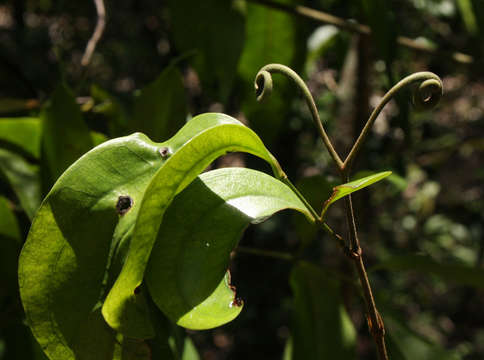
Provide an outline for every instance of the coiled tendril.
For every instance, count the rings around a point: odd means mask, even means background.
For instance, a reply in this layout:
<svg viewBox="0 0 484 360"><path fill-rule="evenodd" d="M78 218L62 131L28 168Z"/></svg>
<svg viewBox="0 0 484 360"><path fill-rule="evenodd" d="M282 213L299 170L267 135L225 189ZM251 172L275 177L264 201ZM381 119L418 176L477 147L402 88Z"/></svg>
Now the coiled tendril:
<svg viewBox="0 0 484 360"><path fill-rule="evenodd" d="M417 72L406 77L393 86L383 97L370 116L344 162L341 159L335 150L328 136L325 131L321 121L313 98L309 90L304 82L295 71L285 66L280 64L268 64L260 69L255 78L254 85L256 93L257 101L263 101L269 96L273 88L273 82L271 73L278 73L283 74L292 80L302 92L311 113L314 122L324 143L333 159L342 172L348 173L354 159L358 153L374 122L385 106L398 92L411 85L419 82L419 84L414 90L412 98L415 109L420 110L431 109L439 102L443 94L443 85L441 79L433 73L429 72Z"/></svg>

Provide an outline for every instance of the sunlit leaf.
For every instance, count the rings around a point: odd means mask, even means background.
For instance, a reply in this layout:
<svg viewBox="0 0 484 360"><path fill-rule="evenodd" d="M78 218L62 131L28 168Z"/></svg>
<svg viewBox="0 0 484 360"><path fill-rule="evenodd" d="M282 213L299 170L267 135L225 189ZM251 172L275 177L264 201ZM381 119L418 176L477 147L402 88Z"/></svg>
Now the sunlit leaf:
<svg viewBox="0 0 484 360"><path fill-rule="evenodd" d="M343 305L338 282L334 278L330 278L314 265L302 262L294 266L290 276L290 283L294 296L293 324L291 329L292 343L292 359L313 359L317 360L332 359L355 359L356 331Z"/></svg>
<svg viewBox="0 0 484 360"><path fill-rule="evenodd" d="M130 231L135 220L144 191L151 177L164 161L158 152L159 147L143 135L137 134L128 137L111 140L92 150L70 167L58 180L44 201L34 220L26 243L22 251L19 262L19 281L22 300L28 322L36 338L51 359L71 359L82 350L79 343L84 336L82 329L88 330L92 311L103 294L106 281L113 282L106 272L111 256L129 240ZM133 206L122 216L117 213L116 207L120 196L130 196ZM105 345L100 341L91 343L101 348Z"/></svg>
<svg viewBox="0 0 484 360"><path fill-rule="evenodd" d="M230 275L225 275L230 259L230 253L236 245L244 229L251 223L261 222L276 212L289 208L297 210L309 216L303 204L290 188L275 178L256 171L242 168L228 168L211 171L203 174L181 193L176 198L168 209L159 231L146 273L146 279L152 298L162 311L180 326L192 329L206 329L219 326L232 320L239 314L243 303L236 298L235 289L230 286Z"/></svg>
<svg viewBox="0 0 484 360"><path fill-rule="evenodd" d="M383 179L391 174L391 171L385 171L387 172L382 172L372 175L356 180L343 184L337 186L333 188L333 192L331 196L324 204L321 217L325 217L324 216L331 204L340 199L352 193L362 189L371 185Z"/></svg>
<svg viewBox="0 0 484 360"><path fill-rule="evenodd" d="M145 269L163 217L167 208L177 193L181 192L190 183L216 158L230 151L241 151L253 154L267 161L278 174L278 163L265 147L257 135L252 131L233 118L222 114L209 113L198 116L190 121L175 137L166 144L169 152L172 146L180 146L154 176L145 192L133 233L128 255L121 272L113 287L110 291L103 306L103 315L111 327L124 334L133 337L141 337L146 336L150 333L149 329L145 329L139 324L133 327L133 323L139 323L139 315L136 310L137 289L142 283ZM201 131L192 136L190 140L184 144L178 144L178 137L195 130Z"/></svg>

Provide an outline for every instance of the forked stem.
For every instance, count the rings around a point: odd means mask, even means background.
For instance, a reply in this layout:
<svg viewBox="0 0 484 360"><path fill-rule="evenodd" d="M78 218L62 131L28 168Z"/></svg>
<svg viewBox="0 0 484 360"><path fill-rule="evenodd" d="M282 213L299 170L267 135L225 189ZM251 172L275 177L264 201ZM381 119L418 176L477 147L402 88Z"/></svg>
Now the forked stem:
<svg viewBox="0 0 484 360"><path fill-rule="evenodd" d="M441 79L436 75L430 72L419 72L408 76L399 82L386 93L378 105L373 111L345 160L343 162L335 150L321 122L313 97L303 80L292 69L280 64L268 64L260 69L255 79L255 85L257 100L261 100L271 92L273 86L271 73L280 73L285 75L295 82L303 94L319 133L332 158L338 167L343 183L349 182L349 176L354 160L359 152L372 126L386 104L400 91L410 85L420 82L414 92L413 101L416 107L422 109L431 108L438 103L443 93L443 87ZM389 360L384 339L385 330L383 321L377 309L362 255L363 252L359 242L351 194L345 198L346 213L349 232L350 243L348 247L343 239L325 224L291 182L285 177L284 182L289 185L310 210L311 215L317 224L322 226L331 236L337 240L346 255L354 262L362 288L367 312L368 325L375 342L379 360Z"/></svg>

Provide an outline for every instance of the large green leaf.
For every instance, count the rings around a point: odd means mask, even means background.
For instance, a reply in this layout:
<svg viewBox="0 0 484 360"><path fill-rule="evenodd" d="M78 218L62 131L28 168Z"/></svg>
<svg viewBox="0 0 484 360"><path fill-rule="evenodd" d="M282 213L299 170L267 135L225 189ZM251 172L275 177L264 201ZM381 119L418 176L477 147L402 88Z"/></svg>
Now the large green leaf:
<svg viewBox="0 0 484 360"><path fill-rule="evenodd" d="M330 206L336 201L354 192L358 191L375 183L383 179L391 174L391 171L387 171L367 176L363 178L339 185L333 188L333 192L330 198L324 203L322 212L321 217L323 218L327 211Z"/></svg>
<svg viewBox="0 0 484 360"><path fill-rule="evenodd" d="M143 132L150 135L155 141L160 141L169 138L180 128L185 124L187 113L186 97L181 75L176 66L169 66L162 72L156 80L144 88L135 96L133 119L130 127L134 130Z"/></svg>
<svg viewBox="0 0 484 360"><path fill-rule="evenodd" d="M288 186L273 177L257 171L243 168L227 168L212 171L203 174L178 195L168 209L159 231L145 276L151 296L160 309L179 325L191 329L208 329L227 323L236 317L242 309L242 303L236 297L234 289L230 284L230 274L226 273L230 258L230 253L236 245L244 229L251 223L261 222L276 212L289 208L297 210L309 216L304 205Z"/></svg>
<svg viewBox="0 0 484 360"><path fill-rule="evenodd" d="M36 338L51 359L83 358L103 348L103 342L87 341L85 346L79 346L95 311L102 303L107 291L124 268L111 294L122 295L111 299L127 300L122 307L107 307L108 315L110 309L127 311L128 316L115 319L137 338L152 337L153 331L146 308L143 291L131 296L143 278L144 271L164 210L176 193L191 182L213 159L227 151L238 150L250 152L262 157L276 166L275 161L255 133L231 117L221 114L205 114L193 118L171 139L163 143L154 143L141 133L105 142L80 158L60 177L38 210L19 260L19 280L21 296L28 322Z"/></svg>
<svg viewBox="0 0 484 360"><path fill-rule="evenodd" d="M30 164L22 157L16 154L6 150L0 149L0 173L7 181L19 200L22 207L30 219L32 219L40 203L40 179L38 173L38 167Z"/></svg>
<svg viewBox="0 0 484 360"><path fill-rule="evenodd" d="M416 271L421 274L425 274L439 276L445 281L452 282L459 285L472 286L478 288L484 288L484 269L475 267L472 267L461 264L451 263L453 264L437 262L428 256L418 255L398 255L390 258L372 267L371 271L382 269L386 269L392 271Z"/></svg>
<svg viewBox="0 0 484 360"><path fill-rule="evenodd" d="M46 163L49 170L49 174L48 178L49 182L53 182L75 161L82 155L92 148L93 144L87 125L84 123L80 109L76 102L73 94L65 85L60 84L53 93L49 101L43 109L41 116L43 123L43 147L45 154Z"/></svg>
<svg viewBox="0 0 484 360"><path fill-rule="evenodd" d="M330 359L355 359L356 331L343 305L338 282L334 278L330 278L314 265L304 262L299 262L293 269L290 276L290 284L294 294L293 326L291 331L292 341L292 359L313 359L317 360Z"/></svg>
<svg viewBox="0 0 484 360"><path fill-rule="evenodd" d="M103 315L110 326L122 333L131 337L150 337L152 332L148 324L143 325L139 319L143 319L138 312L142 310L137 303L137 290L143 280L145 269L163 217L166 210L176 194L180 192L189 184L217 157L231 151L241 151L253 154L265 160L272 166L275 173L281 176L279 166L274 157L270 154L256 134L236 120L226 115L209 113L201 115L189 122L181 132L185 130L200 127L204 130L194 136L168 159L161 169L156 173L145 192L130 244L128 255L121 272L113 287L109 293L103 306ZM217 126L209 125L214 122ZM173 143L177 143L174 138Z"/></svg>
<svg viewBox="0 0 484 360"><path fill-rule="evenodd" d="M89 152L69 168L58 180L42 204L34 220L26 243L20 256L19 273L20 291L28 322L36 338L51 359L71 359L76 356L82 358L86 353L100 351L104 345L102 341L89 343L92 347L78 346L88 328L95 305L101 297L109 256L118 247L123 248L123 240L127 241L145 189L151 177L164 161L158 152L159 147L140 133L127 137L108 141ZM120 196L130 196L133 202L132 209L122 216L117 213L116 206Z"/></svg>
<svg viewBox="0 0 484 360"><path fill-rule="evenodd" d="M237 66L244 43L244 18L238 6L241 2L230 0L206 0L202 2L191 0L180 1L176 0L169 0L168 4L170 9L172 30L176 46L180 50L185 52L195 50L194 65L201 78L203 89L223 103L229 94L237 70Z"/></svg>
<svg viewBox="0 0 484 360"><path fill-rule="evenodd" d="M38 118L0 118L0 141L16 147L22 150L29 155L38 159L40 151L41 131L41 125Z"/></svg>

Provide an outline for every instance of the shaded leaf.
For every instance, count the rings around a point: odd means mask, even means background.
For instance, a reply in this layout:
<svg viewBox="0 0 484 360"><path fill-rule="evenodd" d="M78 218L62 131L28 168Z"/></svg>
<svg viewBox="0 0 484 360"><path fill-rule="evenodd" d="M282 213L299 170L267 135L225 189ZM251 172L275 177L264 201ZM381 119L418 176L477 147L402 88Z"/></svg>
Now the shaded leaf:
<svg viewBox="0 0 484 360"><path fill-rule="evenodd" d="M49 170L49 181L53 182L75 161L82 155L92 148L93 144L87 127L83 120L80 109L71 91L64 85L60 84L53 93L49 101L43 109L41 115L43 125L43 147L45 154L46 164Z"/></svg>
<svg viewBox="0 0 484 360"><path fill-rule="evenodd" d="M385 62L389 65L395 57L396 51L398 47L396 46L397 32L396 26L398 22L396 21L395 16L391 9L391 2L384 0L361 0L361 5L362 11L371 29L371 36L377 46L378 51Z"/></svg>
<svg viewBox="0 0 484 360"><path fill-rule="evenodd" d="M477 34L478 30L478 26L476 18L473 7L473 3L472 0L457 0L457 4L461 14L464 23L466 27L469 32L470 33L474 35Z"/></svg>
<svg viewBox="0 0 484 360"><path fill-rule="evenodd" d="M160 74L156 80L141 90L136 96L134 102L134 107L133 120L129 127L134 131L140 131L147 134L156 141L160 141L168 138L174 135L176 131L185 124L187 113L187 109L184 86L183 86L181 74L175 66L169 66Z"/></svg>
<svg viewBox="0 0 484 360"><path fill-rule="evenodd" d="M484 288L484 269L471 267L469 266L459 264L439 263L427 256L419 255L400 255L388 259L372 267L371 271L382 269L385 269L391 271L416 271L422 274L430 274L441 277L443 280L455 283L459 285L471 286L478 288Z"/></svg>
<svg viewBox="0 0 484 360"><path fill-rule="evenodd" d="M375 174L356 180L343 184L337 186L333 188L333 192L331 196L324 204L321 216L323 218L329 207L332 204L336 201L352 193L362 189L371 185L383 179L391 174L391 171L386 171Z"/></svg>
<svg viewBox="0 0 484 360"><path fill-rule="evenodd" d="M301 262L294 266L290 276L290 283L294 296L293 324L291 332L292 338L292 359L355 359L356 331L343 305L338 282L334 279L328 277L314 265L305 262Z"/></svg>
<svg viewBox="0 0 484 360"><path fill-rule="evenodd" d="M194 0L179 1L171 0L167 2L170 9L173 35L177 48L183 52L195 50L194 65L202 81L202 88L224 103L229 94L237 71L237 66L244 43L244 18L238 6L240 2L229 0L222 1L216 0L206 0L202 3Z"/></svg>
<svg viewBox="0 0 484 360"><path fill-rule="evenodd" d="M213 113L209 113L198 116L190 121L168 144L178 145L178 138L188 132L196 129L200 131L171 155L164 165L155 175L145 192L139 215L134 228L128 254L122 270L113 287L110 291L103 306L103 314L110 326L122 333L131 337L140 337L149 336L150 330L134 323L138 323L139 315L136 311L136 290L142 283L145 269L163 217L166 210L176 194L180 192L189 184L216 158L230 151L243 151L257 156L266 161L272 166L275 173L281 175L278 163L265 147L257 135L251 130L236 120L226 115Z"/></svg>
<svg viewBox="0 0 484 360"><path fill-rule="evenodd" d="M419 359L432 359L455 360L463 359L457 351L447 350L441 346L432 342L423 336L415 332L408 328L404 321L397 320L397 317L392 316L388 312L384 312L383 316L389 339L389 353L397 360L402 359L406 360Z"/></svg>
<svg viewBox="0 0 484 360"><path fill-rule="evenodd" d="M0 195L0 237L5 237L16 241L21 244L20 232L17 220L14 214L10 203L7 199Z"/></svg>
<svg viewBox="0 0 484 360"><path fill-rule="evenodd" d="M0 174L4 176L18 198L23 209L31 220L32 219L41 201L40 194L40 180L38 174L38 167L30 164L20 156L11 152L1 149L0 150Z"/></svg>
<svg viewBox="0 0 484 360"><path fill-rule="evenodd" d="M249 120L251 128L259 134L266 144L272 144L278 136L290 103L294 88L285 77L278 76L275 82L276 89L264 104L257 103L253 83L255 76L261 67L270 63L279 63L293 67L296 72L302 63L299 58L305 54L305 50L297 48L298 34L296 24L291 15L261 5L248 3L247 8L246 39L239 65L238 72L243 82L245 92L244 97L245 101L242 105L242 109ZM285 0L280 3L298 3L291 0ZM301 45L306 44L303 39Z"/></svg>
<svg viewBox="0 0 484 360"><path fill-rule="evenodd" d="M29 155L35 158L39 158L40 153L41 131L41 124L39 118L18 117L20 118L0 118L0 141L17 147Z"/></svg>
<svg viewBox="0 0 484 360"><path fill-rule="evenodd" d="M152 298L164 313L179 325L191 329L206 329L216 327L233 320L241 311L242 303L236 298L235 289L230 286L230 274L225 275L230 259L230 254L247 225L263 221L276 212L290 208L301 212L309 216L303 204L290 188L280 181L266 174L253 170L241 168L225 168L204 173L181 193L175 199L168 209L159 231L146 273L146 279Z"/></svg>

